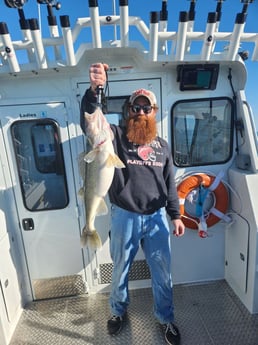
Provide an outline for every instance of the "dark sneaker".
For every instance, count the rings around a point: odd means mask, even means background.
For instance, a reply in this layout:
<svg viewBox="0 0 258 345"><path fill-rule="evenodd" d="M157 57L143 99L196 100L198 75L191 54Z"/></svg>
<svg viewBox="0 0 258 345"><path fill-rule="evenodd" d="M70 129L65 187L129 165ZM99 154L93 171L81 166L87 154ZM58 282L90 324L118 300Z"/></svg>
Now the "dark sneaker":
<svg viewBox="0 0 258 345"><path fill-rule="evenodd" d="M107 328L110 335L117 335L121 330L123 326L123 321L124 321L122 316L117 316L113 315L108 321L107 324Z"/></svg>
<svg viewBox="0 0 258 345"><path fill-rule="evenodd" d="M169 323L163 326L165 326L165 339L167 343L167 344L174 345L179 345L180 343L180 334L178 329L173 323Z"/></svg>

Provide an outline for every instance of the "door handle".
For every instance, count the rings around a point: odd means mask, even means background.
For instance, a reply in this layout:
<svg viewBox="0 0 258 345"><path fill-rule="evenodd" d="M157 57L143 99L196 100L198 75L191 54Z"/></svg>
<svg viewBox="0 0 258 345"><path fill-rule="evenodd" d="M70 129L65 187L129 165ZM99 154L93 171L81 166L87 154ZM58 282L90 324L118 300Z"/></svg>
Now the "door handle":
<svg viewBox="0 0 258 345"><path fill-rule="evenodd" d="M29 231L34 230L34 222L32 218L26 218L22 220L23 229L26 231Z"/></svg>

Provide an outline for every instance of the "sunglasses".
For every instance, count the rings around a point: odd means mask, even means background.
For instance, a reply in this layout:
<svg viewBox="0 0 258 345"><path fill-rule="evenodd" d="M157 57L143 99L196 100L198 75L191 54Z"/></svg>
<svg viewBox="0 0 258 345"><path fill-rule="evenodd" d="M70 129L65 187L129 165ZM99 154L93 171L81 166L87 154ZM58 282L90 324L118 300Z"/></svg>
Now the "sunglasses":
<svg viewBox="0 0 258 345"><path fill-rule="evenodd" d="M131 105L130 107L132 112L135 113L139 113L142 109L144 113L144 114L148 114L152 111L153 107L150 105L142 105L134 104L136 105Z"/></svg>

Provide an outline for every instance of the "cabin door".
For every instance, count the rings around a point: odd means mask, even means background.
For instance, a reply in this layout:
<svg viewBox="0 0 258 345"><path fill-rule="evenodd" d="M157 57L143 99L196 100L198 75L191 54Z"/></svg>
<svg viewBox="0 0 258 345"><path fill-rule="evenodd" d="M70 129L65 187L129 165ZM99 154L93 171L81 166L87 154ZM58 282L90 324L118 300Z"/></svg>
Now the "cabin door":
<svg viewBox="0 0 258 345"><path fill-rule="evenodd" d="M84 269L82 251L80 247L80 229L78 215L71 151L71 142L69 136L68 125L66 121L66 109L63 103L4 106L0 107L0 114L9 164L10 172L12 178L15 201L17 209L27 265L34 299L57 297L82 293L84 289Z"/></svg>
<svg viewBox="0 0 258 345"><path fill-rule="evenodd" d="M107 106L108 110L106 117L110 123L118 123L122 110L122 106L126 99L131 95L133 91L140 88L144 88L152 90L156 95L159 106L159 110L157 115L158 127L158 131L162 136L166 133L162 133L161 120L162 113L161 90L161 78L147 79L133 80L117 80L109 81L110 89L108 102ZM103 245L101 249L93 253L91 261L92 273L92 281L90 282L91 288L97 291L109 290L112 277L112 262L109 251L110 211L108 215L97 217L95 222L96 228L101 237ZM129 278L130 282L130 288L150 286L150 275L143 252L140 248L137 254L132 267ZM86 83L79 83L78 85L81 95L83 95L85 91L90 85ZM110 205L106 197L107 204Z"/></svg>

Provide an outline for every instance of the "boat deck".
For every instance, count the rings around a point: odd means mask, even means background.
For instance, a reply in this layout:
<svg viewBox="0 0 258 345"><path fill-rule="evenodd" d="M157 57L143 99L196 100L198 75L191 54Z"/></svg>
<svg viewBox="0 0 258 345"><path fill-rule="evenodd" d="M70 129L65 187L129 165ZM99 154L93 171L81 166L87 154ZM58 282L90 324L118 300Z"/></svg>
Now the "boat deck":
<svg viewBox="0 0 258 345"><path fill-rule="evenodd" d="M86 295L74 297L33 302L26 307L12 339L9 345L104 345L148 345L165 344L162 329L155 319L152 312L152 294L151 289L130 290L131 303L128 310L127 321L121 333L116 336L108 336L106 329L106 322L109 317L108 294L102 294ZM176 323L181 331L182 345L258 345L258 314L251 315L224 280L199 284L175 285L174 292Z"/></svg>

